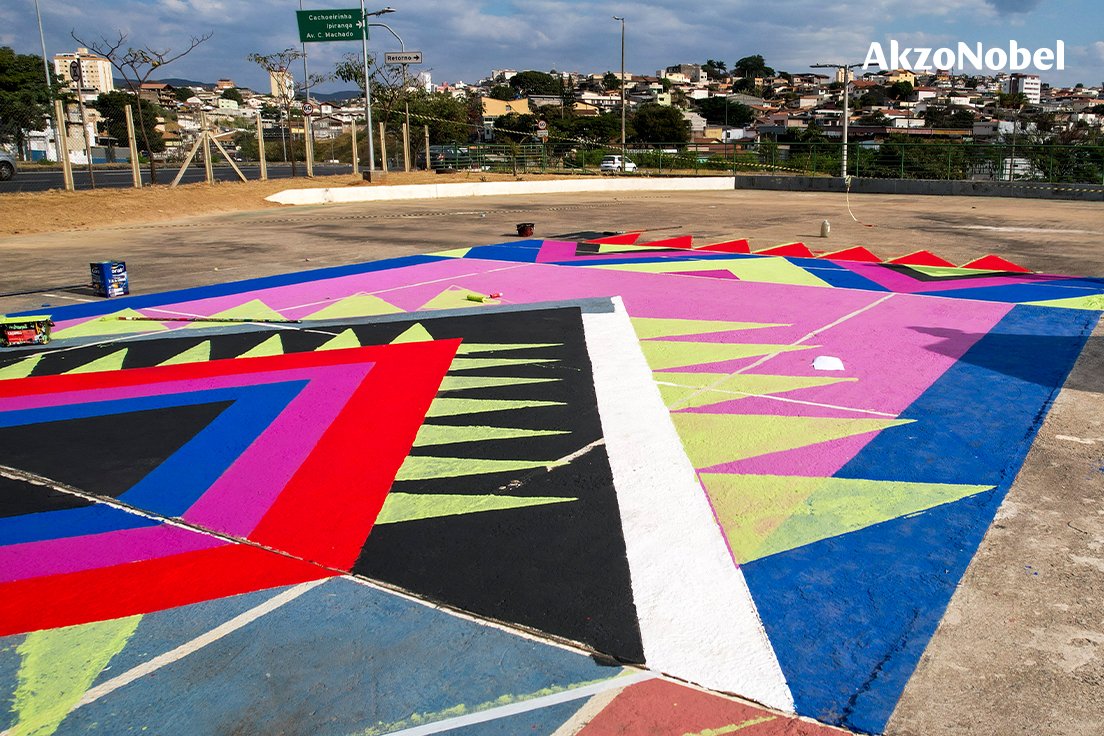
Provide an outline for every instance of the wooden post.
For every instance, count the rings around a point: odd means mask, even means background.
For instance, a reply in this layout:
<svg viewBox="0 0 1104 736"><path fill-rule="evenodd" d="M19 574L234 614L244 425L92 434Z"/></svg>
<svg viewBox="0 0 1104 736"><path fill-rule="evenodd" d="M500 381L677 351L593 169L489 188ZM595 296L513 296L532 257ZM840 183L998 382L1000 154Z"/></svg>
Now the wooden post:
<svg viewBox="0 0 1104 736"><path fill-rule="evenodd" d="M126 104L125 109L125 114L128 136L133 188L142 188L142 182L140 168L138 160L138 153L133 115L132 106Z"/></svg>
<svg viewBox="0 0 1104 736"><path fill-rule="evenodd" d="M313 169L314 159L313 142L314 144L313 125L312 120L310 116L304 114L303 118L304 122L304 143L306 166L306 177L313 178L314 174Z"/></svg>
<svg viewBox="0 0 1104 736"><path fill-rule="evenodd" d="M388 174L387 151L385 133L385 125L381 122L379 126L380 153L381 157L381 173Z"/></svg>
<svg viewBox="0 0 1104 736"><path fill-rule="evenodd" d="M359 174L359 158L357 138L357 126L354 119L351 129L351 150L352 170L354 175Z"/></svg>
<svg viewBox="0 0 1104 736"><path fill-rule="evenodd" d="M430 138L428 125L424 125L425 156L425 161L426 171L432 171L432 164L430 158Z"/></svg>
<svg viewBox="0 0 1104 736"><path fill-rule="evenodd" d="M404 122L402 126L403 144L403 149L404 171L408 173L411 171L411 154L410 145L409 124Z"/></svg>
<svg viewBox="0 0 1104 736"><path fill-rule="evenodd" d="M210 134L205 113L201 113L201 124L202 130L201 135L206 181L209 185L214 183L210 142Z"/></svg>
<svg viewBox="0 0 1104 736"><path fill-rule="evenodd" d="M258 149L258 153L260 169L260 180L264 181L268 179L265 143L263 133L263 129L260 111L258 111L256 121L256 130Z"/></svg>
<svg viewBox="0 0 1104 736"><path fill-rule="evenodd" d="M61 100L55 100L55 114L60 126L60 130L56 131L58 146L61 157L61 163L63 170L63 176L66 190L71 192L75 190L68 143L68 120Z"/></svg>

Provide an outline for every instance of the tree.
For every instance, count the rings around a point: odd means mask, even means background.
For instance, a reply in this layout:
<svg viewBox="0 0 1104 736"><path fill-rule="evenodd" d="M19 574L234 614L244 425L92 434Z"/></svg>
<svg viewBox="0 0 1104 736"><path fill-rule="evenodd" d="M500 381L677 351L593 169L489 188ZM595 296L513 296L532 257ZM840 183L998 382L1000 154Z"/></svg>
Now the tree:
<svg viewBox="0 0 1104 736"><path fill-rule="evenodd" d="M492 87L488 96L493 99L504 101L510 101L516 99L516 94L514 89L508 85L499 84Z"/></svg>
<svg viewBox="0 0 1104 736"><path fill-rule="evenodd" d="M880 110L878 111L873 111L860 118L858 122L861 125L884 126L889 124L891 120Z"/></svg>
<svg viewBox="0 0 1104 736"><path fill-rule="evenodd" d="M726 124L737 127L743 127L751 123L755 117L754 110L748 106L738 102L729 101L726 97L713 97L697 101L697 111L704 116L709 123L716 125Z"/></svg>
<svg viewBox="0 0 1104 736"><path fill-rule="evenodd" d="M924 120L931 128L967 128L972 127L974 120L974 114L969 109L949 105L947 106L929 106L923 113Z"/></svg>
<svg viewBox="0 0 1104 736"><path fill-rule="evenodd" d="M732 92L736 93L753 94L756 90L753 78L740 78L735 80L732 86Z"/></svg>
<svg viewBox="0 0 1104 736"><path fill-rule="evenodd" d="M1029 104L1026 94L1022 92L1014 93L998 93L997 106L999 107L1012 110L1019 110Z"/></svg>
<svg viewBox="0 0 1104 736"><path fill-rule="evenodd" d="M531 139L536 133L537 116L529 114L508 113L496 119L494 123L495 137L519 143Z"/></svg>
<svg viewBox="0 0 1104 736"><path fill-rule="evenodd" d="M127 92L113 91L100 94L92 105L103 117L106 124L108 134L122 145L126 145L129 139L124 109L129 105L133 108L145 108L142 114L136 118L143 120L148 129L142 132L141 139L144 143L148 141L147 153L152 152L158 153L166 150L162 135L155 127L159 110L149 101L135 97Z"/></svg>
<svg viewBox="0 0 1104 736"><path fill-rule="evenodd" d="M246 103L240 91L236 88L226 88L221 95L222 98L232 100L236 102L240 105Z"/></svg>
<svg viewBox="0 0 1104 736"><path fill-rule="evenodd" d="M733 64L733 72L738 75L745 78L762 77L771 77L775 75L774 69L766 65L763 55L756 54L751 56L743 57Z"/></svg>
<svg viewBox="0 0 1104 736"><path fill-rule="evenodd" d="M24 150L27 130L42 130L49 115L52 92L44 77L41 56L25 54L16 54L11 47L0 47L0 143L13 142L20 151Z"/></svg>
<svg viewBox="0 0 1104 736"><path fill-rule="evenodd" d="M196 94L193 89L189 87L177 87L173 89L173 95L178 102L185 103Z"/></svg>
<svg viewBox="0 0 1104 736"><path fill-rule="evenodd" d="M709 79L720 79L727 76L727 67L725 62L712 59L708 59L705 63L701 65L701 69Z"/></svg>
<svg viewBox="0 0 1104 736"><path fill-rule="evenodd" d="M898 81L889 86L885 89L885 93L888 98L895 100L901 100L909 98L913 93L914 89L912 84L907 81Z"/></svg>
<svg viewBox="0 0 1104 736"><path fill-rule="evenodd" d="M517 90L520 96L558 94L560 82L550 74L542 72L529 70L520 72L510 79L510 86Z"/></svg>
<svg viewBox="0 0 1104 736"><path fill-rule="evenodd" d="M470 137L471 128L469 124L469 102L444 93L428 93L420 91L411 96L409 102L411 120L421 122L429 127L431 144L466 143ZM396 108L391 114L391 120L395 123L403 111Z"/></svg>
<svg viewBox="0 0 1104 736"><path fill-rule="evenodd" d="M677 108L650 103L646 103L639 106L633 116L634 141L650 143L687 143L690 138L690 125Z"/></svg>
<svg viewBox="0 0 1104 736"><path fill-rule="evenodd" d="M619 76L607 70L603 77L603 86L606 91L619 90L622 84L622 81Z"/></svg>
<svg viewBox="0 0 1104 736"><path fill-rule="evenodd" d="M277 78L285 78L292 63L301 58L304 53L294 48L290 47L280 51L265 55L254 52L247 56L247 60L254 62L260 66L271 75L277 75ZM284 121L290 121L292 117L292 103L295 98L295 92L294 85L279 85L277 99L282 111ZM291 176L296 177L296 156L292 155L291 160Z"/></svg>
<svg viewBox="0 0 1104 736"><path fill-rule="evenodd" d="M80 46L85 47L107 59L122 76L132 95L138 99L141 85L147 82L154 72L183 57L211 38L211 32L191 37L186 48L182 51L175 53L170 48L156 49L151 46L123 48L128 39L128 35L119 31L116 39L110 41L103 36L98 42L83 41L71 31L71 35ZM143 148L148 154L153 152L151 140L148 136L149 125L145 119L143 107L138 106L138 129L142 138ZM157 184L155 158L150 154L148 161L151 184Z"/></svg>

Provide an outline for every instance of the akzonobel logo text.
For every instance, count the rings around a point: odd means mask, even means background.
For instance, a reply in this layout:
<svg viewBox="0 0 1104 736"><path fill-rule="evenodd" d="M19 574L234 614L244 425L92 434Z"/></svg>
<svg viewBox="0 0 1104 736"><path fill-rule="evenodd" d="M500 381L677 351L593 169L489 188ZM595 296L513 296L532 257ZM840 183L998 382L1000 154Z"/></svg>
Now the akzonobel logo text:
<svg viewBox="0 0 1104 736"><path fill-rule="evenodd" d="M1006 71L1022 71L1028 69L1044 71L1065 69L1065 47L1063 41L1056 41L1054 48L1040 48L1033 50L1019 46L1016 41L1010 41L1007 49L999 47L986 48L979 42L972 46L963 42L957 43L957 48L901 47L897 41L891 40L889 44L889 55L885 53L881 43L875 42L870 44L863 68L879 67L886 70L903 69L913 71L949 70L953 69L997 72Z"/></svg>

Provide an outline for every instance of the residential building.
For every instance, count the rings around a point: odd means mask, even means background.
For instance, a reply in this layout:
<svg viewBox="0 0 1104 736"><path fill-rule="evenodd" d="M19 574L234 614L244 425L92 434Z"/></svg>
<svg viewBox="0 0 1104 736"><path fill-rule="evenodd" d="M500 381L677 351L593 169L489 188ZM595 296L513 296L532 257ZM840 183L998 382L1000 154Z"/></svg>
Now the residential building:
<svg viewBox="0 0 1104 736"><path fill-rule="evenodd" d="M140 85L139 90L139 97L147 102L167 108L171 108L175 107L177 102L175 96L173 86L160 82L147 82Z"/></svg>
<svg viewBox="0 0 1104 736"><path fill-rule="evenodd" d="M855 77L853 69L847 69L837 68L835 74L835 83L843 84L842 83L854 81Z"/></svg>
<svg viewBox="0 0 1104 736"><path fill-rule="evenodd" d="M1019 93L1023 93L1030 104L1039 104L1041 99L1041 84L1039 75L1014 73L1008 76L1006 83L1005 91L1012 94Z"/></svg>
<svg viewBox="0 0 1104 736"><path fill-rule="evenodd" d="M62 53L54 56L55 73L59 81L65 82L71 91L78 94L87 101L95 99L99 94L114 91L113 67L107 58L91 52L86 48L78 48L75 53ZM79 62L82 82L84 82L78 90L78 83L72 76L72 62Z"/></svg>
<svg viewBox="0 0 1104 736"><path fill-rule="evenodd" d="M270 89L270 95L280 100L288 99L294 97L295 83L293 75L288 71L274 71L269 73Z"/></svg>
<svg viewBox="0 0 1104 736"><path fill-rule="evenodd" d="M220 93L228 89L233 89L237 87L237 86L232 80L228 79L219 79L215 84L214 90Z"/></svg>
<svg viewBox="0 0 1104 736"><path fill-rule="evenodd" d="M481 97L483 130L481 134L485 140L494 140L494 125L496 120L504 115L512 113L523 114L533 114L528 99L523 99L504 101L488 97Z"/></svg>

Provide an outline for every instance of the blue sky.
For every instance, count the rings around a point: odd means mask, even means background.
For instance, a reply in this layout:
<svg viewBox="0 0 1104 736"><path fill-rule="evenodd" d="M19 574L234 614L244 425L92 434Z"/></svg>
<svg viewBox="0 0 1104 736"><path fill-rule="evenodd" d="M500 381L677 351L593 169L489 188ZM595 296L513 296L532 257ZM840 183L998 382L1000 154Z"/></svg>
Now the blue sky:
<svg viewBox="0 0 1104 736"><path fill-rule="evenodd" d="M494 68L602 71L619 67L619 26L612 15L627 16L627 70L648 75L665 65L715 58L730 63L743 56L760 52L773 67L799 73L816 61L862 61L871 42L895 39L908 46L953 46L959 41L1007 48L1010 38L1029 48L1052 47L1058 38L1066 42L1067 71L1043 73L1043 80L1056 84L1104 84L1104 4L1098 0L775 0L720 0L691 3L651 0L632 2L576 2L572 0L390 0L397 12L382 18L405 40L407 49L421 50L435 81L476 81ZM161 0L153 3L134 0L40 0L49 55L74 48L70 30L83 37L115 36L122 29L134 44L177 49L191 36L213 31L213 38L190 55L168 67L163 75L209 81L226 75L242 86L267 89L266 75L244 58L250 52L268 53L299 43L294 19L299 1ZM25 53L40 53L33 0L4 0L0 5L0 43ZM328 73L343 53L360 53L357 43L309 44L311 72ZM380 28L372 35L373 50L398 50L397 42ZM352 0L304 0L307 9L354 7ZM335 82L321 89L340 89L349 86Z"/></svg>

